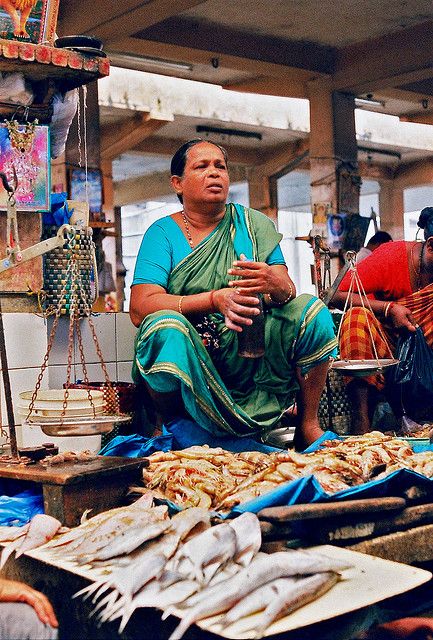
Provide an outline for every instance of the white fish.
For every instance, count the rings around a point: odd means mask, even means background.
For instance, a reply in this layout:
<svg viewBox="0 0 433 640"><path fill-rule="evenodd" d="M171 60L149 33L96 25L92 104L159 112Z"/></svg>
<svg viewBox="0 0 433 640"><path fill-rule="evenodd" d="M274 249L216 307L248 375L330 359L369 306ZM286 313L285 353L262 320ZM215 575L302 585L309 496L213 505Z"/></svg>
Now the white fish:
<svg viewBox="0 0 433 640"><path fill-rule="evenodd" d="M234 529L236 536L236 552L234 557L234 561L243 566L248 566L261 547L262 539L259 519L254 513L246 512L229 522L230 526Z"/></svg>
<svg viewBox="0 0 433 640"><path fill-rule="evenodd" d="M61 527L61 522L51 516L44 514L36 514L30 522L24 535L17 538L4 548L1 555L0 568L2 568L11 554L16 550L16 557L18 557L28 550L33 549L42 545L49 541Z"/></svg>
<svg viewBox="0 0 433 640"><path fill-rule="evenodd" d="M149 499L146 494L134 503L126 507L120 507L103 512L96 515L89 519L85 519L79 526L72 529L55 540L51 541L45 548L52 548L68 545L71 550L76 547L88 536L94 535L102 525L113 519L121 515L135 514L136 509L144 511L153 520L167 518L167 507L149 507Z"/></svg>
<svg viewBox="0 0 433 640"><path fill-rule="evenodd" d="M25 534L30 524L27 524L21 527L17 526L0 526L0 542L6 542L15 540Z"/></svg>
<svg viewBox="0 0 433 640"><path fill-rule="evenodd" d="M190 578L195 577L199 582L207 584L220 567L224 565L229 559L233 558L236 552L236 534L233 528L228 524L224 523L211 528L192 538L181 547L177 556L178 565L177 570L186 578Z"/></svg>
<svg viewBox="0 0 433 640"><path fill-rule="evenodd" d="M224 629L238 620L251 614L263 610L281 593L285 591L299 579L295 577L289 577L275 580L265 584L247 595L228 611L218 624Z"/></svg>
<svg viewBox="0 0 433 640"><path fill-rule="evenodd" d="M79 564L86 564L104 560L125 554L129 554L145 542L158 537L166 530L170 527L170 520L162 521L151 523L147 526L143 526L141 522L136 526L132 526L119 531L115 536L112 542L102 547L93 553L81 554L75 554L75 558Z"/></svg>
<svg viewBox="0 0 433 640"><path fill-rule="evenodd" d="M200 592L186 601L185 605L190 608L168 640L179 640L193 623L210 616L225 612L253 590L272 580L283 577L343 570L350 567L346 563L317 553L300 551L277 552L271 555L262 554L256 557L251 564L232 577ZM171 612L168 608L167 613Z"/></svg>
<svg viewBox="0 0 433 640"><path fill-rule="evenodd" d="M167 506L163 506L145 510L134 509L119 511L105 518L101 518L97 521L95 527L91 525L93 518L77 528L82 530L82 535L71 540L66 549L67 555L73 558L79 555L88 555L95 554L100 550L106 548L113 543L119 536L122 531L129 530L133 528L144 528L154 522L169 521L167 515Z"/></svg>
<svg viewBox="0 0 433 640"><path fill-rule="evenodd" d="M270 624L281 617L289 614L321 596L334 586L339 579L339 574L332 572L325 572L297 580L293 585L279 593L277 597L270 602L262 615L262 619L258 627L255 621L254 626L257 630L255 636L257 638L262 638L266 630Z"/></svg>

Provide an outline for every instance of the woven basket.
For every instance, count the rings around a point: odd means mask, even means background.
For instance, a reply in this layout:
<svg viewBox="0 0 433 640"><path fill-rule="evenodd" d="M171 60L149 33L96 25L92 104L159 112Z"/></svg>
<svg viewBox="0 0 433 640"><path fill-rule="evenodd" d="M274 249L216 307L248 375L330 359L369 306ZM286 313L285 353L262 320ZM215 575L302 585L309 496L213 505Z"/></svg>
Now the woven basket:
<svg viewBox="0 0 433 640"><path fill-rule="evenodd" d="M351 404L341 375L332 369L328 373L326 386L321 396L319 406L319 413L318 411L320 426L324 429L330 429L341 435L345 435L350 433L351 421Z"/></svg>
<svg viewBox="0 0 433 640"><path fill-rule="evenodd" d="M75 229L75 245L73 250L69 246L66 239L64 246L55 249L43 256L43 288L46 294L44 305L45 310L61 307L61 315L68 315L70 308L70 283L66 282L68 265L71 259L73 251L79 263L79 269L81 284L78 290L78 300L79 316L83 317L87 315L86 309L90 309L93 303L91 287L91 278L94 265L92 231L89 227L85 229ZM42 239L47 239L57 233L57 226L44 227ZM65 295L61 295L66 284Z"/></svg>

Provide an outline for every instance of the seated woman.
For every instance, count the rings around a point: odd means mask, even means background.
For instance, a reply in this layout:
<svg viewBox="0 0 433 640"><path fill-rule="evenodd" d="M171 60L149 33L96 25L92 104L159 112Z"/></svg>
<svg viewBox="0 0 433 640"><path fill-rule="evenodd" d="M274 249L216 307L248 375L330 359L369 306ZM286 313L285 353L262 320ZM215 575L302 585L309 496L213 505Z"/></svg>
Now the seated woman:
<svg viewBox="0 0 433 640"><path fill-rule="evenodd" d="M416 325L420 325L429 346L433 348L433 207L427 207L421 211L418 226L424 230L424 242L410 241L396 241L383 244L357 266L357 272L367 295L371 293L373 299L369 300L373 314L367 309L363 310L361 297L355 292L352 296L353 309L351 314L346 314L341 328L340 347L341 359L375 359L373 341L379 358L389 358L394 353L398 335L416 331ZM356 378L349 382L347 389L353 405L353 433L360 434L368 432L370 428L369 409L369 401L375 390L386 390L384 375L378 374L364 378ZM332 305L343 310L349 288L351 275L347 273L332 301Z"/></svg>
<svg viewBox="0 0 433 640"><path fill-rule="evenodd" d="M297 433L298 446L304 446L322 435L317 416L319 399L324 386L330 359L336 356L336 340L330 313L321 301L309 295L297 297L279 246L280 236L270 219L260 212L237 205L226 204L229 185L226 151L218 145L203 140L193 140L184 144L175 154L171 162L172 185L182 203L183 209L154 223L145 234L137 259L131 294L130 315L134 324L138 327L133 375L137 381L143 378L165 421L187 412L199 425L215 435L256 435L277 425L283 412L293 403L296 392L300 391L298 409L300 424ZM256 359L238 357L238 335L259 311L259 294L263 295L265 306L265 356Z"/></svg>

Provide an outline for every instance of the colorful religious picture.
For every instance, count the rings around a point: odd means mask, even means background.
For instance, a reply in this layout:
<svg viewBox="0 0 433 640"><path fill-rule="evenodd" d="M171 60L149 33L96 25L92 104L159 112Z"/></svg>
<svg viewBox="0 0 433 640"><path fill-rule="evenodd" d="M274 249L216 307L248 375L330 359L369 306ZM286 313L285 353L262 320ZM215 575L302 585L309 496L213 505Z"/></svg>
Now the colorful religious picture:
<svg viewBox="0 0 433 640"><path fill-rule="evenodd" d="M4 173L9 183L15 190L15 197L18 210L25 211L48 211L50 207L50 160L49 127L32 123L28 123L24 125L18 124L15 120L0 124L0 172ZM8 195L5 189L0 184L0 210L6 210Z"/></svg>
<svg viewBox="0 0 433 640"><path fill-rule="evenodd" d="M59 5L59 0L0 0L0 38L9 40L13 40L38 44L53 44L57 21Z"/></svg>
<svg viewBox="0 0 433 640"><path fill-rule="evenodd" d="M100 170L96 169L87 169L87 176L85 168L76 168L71 171L70 178L70 199L84 202L88 202L90 214L93 221L102 220L102 176Z"/></svg>
<svg viewBox="0 0 433 640"><path fill-rule="evenodd" d="M327 216L327 225L328 245L330 249L338 250L338 249L342 248L345 235L346 231L346 214L332 214Z"/></svg>

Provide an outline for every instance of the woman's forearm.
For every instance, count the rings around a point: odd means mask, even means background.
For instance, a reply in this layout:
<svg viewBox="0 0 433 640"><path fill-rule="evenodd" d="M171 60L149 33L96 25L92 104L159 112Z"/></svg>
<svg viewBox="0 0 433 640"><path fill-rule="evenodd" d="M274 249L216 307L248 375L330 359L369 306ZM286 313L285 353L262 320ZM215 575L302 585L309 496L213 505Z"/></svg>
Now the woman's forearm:
<svg viewBox="0 0 433 640"><path fill-rule="evenodd" d="M360 307L364 306L372 309L376 316L384 315L388 302L379 300L366 299L358 294L352 293L348 305L352 304L353 306ZM334 295L330 304L333 307L343 310L345 306L348 294L348 292L337 291Z"/></svg>
<svg viewBox="0 0 433 640"><path fill-rule="evenodd" d="M213 291L184 296L168 294L163 290L148 292L139 291L134 294L134 286L131 293L130 312L130 316L132 321L135 326L139 326L144 318L148 315L157 311L166 310L175 310L185 315L204 314L217 311L215 296Z"/></svg>

